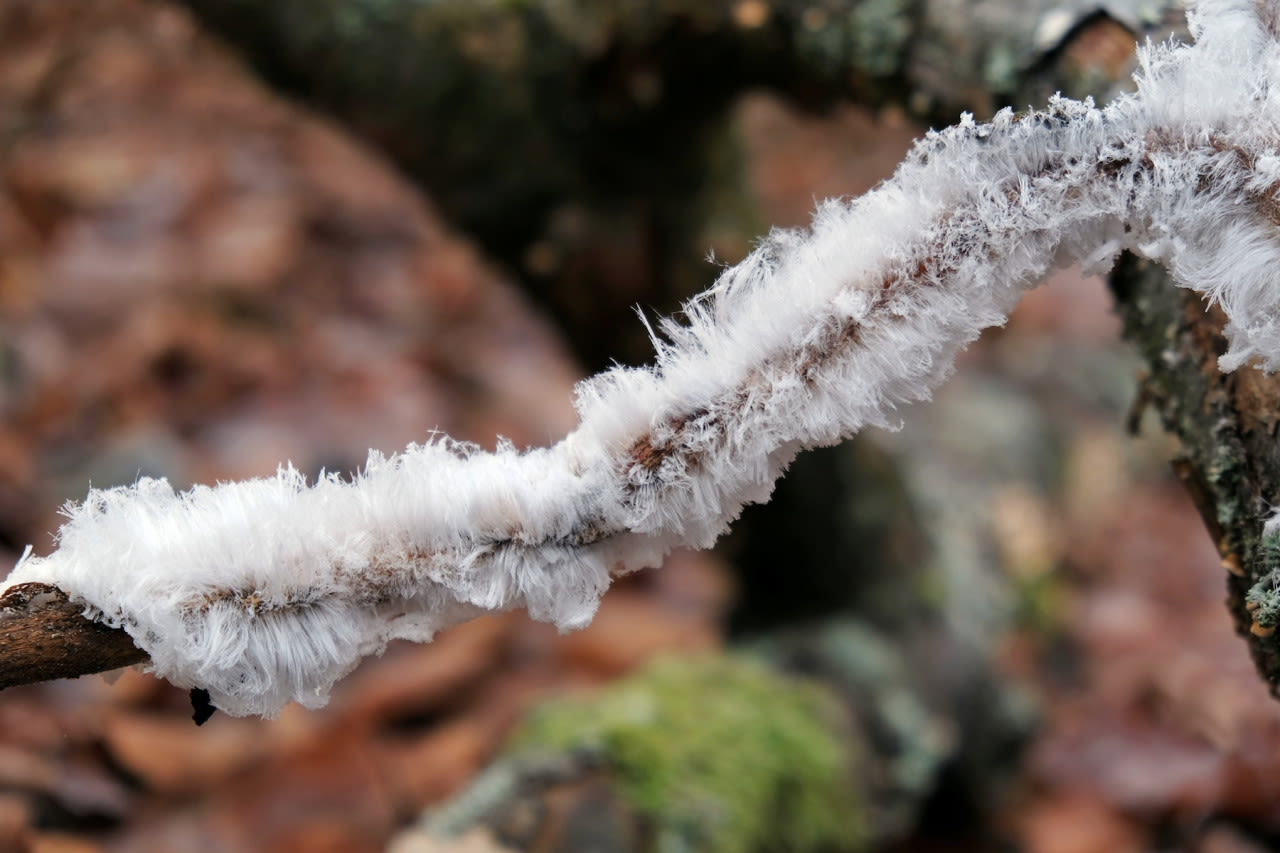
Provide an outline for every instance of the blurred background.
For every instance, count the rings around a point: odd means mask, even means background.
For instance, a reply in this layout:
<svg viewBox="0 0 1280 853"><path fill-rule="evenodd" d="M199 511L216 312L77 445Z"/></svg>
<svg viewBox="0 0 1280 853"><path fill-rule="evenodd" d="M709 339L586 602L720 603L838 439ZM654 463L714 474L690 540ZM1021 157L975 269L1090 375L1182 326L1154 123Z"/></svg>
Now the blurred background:
<svg viewBox="0 0 1280 853"><path fill-rule="evenodd" d="M863 192L887 176L927 126L1040 102L1053 91L1104 98L1127 81L1135 38L1166 38L1181 21L1177 5L977 2L708 2L249 0L0 0L0 561L51 549L60 505L97 488L162 475L178 486L269 474L284 460L309 473L356 470L371 447L389 454L437 430L482 444L548 445L573 428L572 383L612 363L644 364L650 349L636 313L669 315L772 226L803 226L816 199ZM1025 299L1009 323L972 346L934 402L902 413L904 427L801 456L769 505L750 508L715 553L680 553L612 589L591 628L563 636L517 612L464 624L425 646L396 644L342 682L322 712L290 708L276 721L215 718L197 729L186 694L137 671L10 689L0 695L0 851L67 851L825 850L1250 853L1280 843L1280 714L1231 629L1218 555L1167 463L1178 450L1135 405L1138 361L1121 340L1105 282L1065 271Z"/></svg>

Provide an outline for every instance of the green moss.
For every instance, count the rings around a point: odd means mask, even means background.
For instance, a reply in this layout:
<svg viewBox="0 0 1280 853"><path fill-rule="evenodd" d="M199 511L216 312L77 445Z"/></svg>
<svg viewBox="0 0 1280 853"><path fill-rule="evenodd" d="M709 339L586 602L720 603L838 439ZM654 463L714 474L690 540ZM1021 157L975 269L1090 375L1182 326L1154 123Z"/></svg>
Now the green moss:
<svg viewBox="0 0 1280 853"><path fill-rule="evenodd" d="M839 734L843 713L836 697L815 683L787 677L743 655L659 660L637 675L588 698L555 700L533 711L512 743L512 750L588 750L606 763L624 799L654 824L655 850L692 850L731 853L765 850L860 850L864 823L851 773L849 738Z"/></svg>

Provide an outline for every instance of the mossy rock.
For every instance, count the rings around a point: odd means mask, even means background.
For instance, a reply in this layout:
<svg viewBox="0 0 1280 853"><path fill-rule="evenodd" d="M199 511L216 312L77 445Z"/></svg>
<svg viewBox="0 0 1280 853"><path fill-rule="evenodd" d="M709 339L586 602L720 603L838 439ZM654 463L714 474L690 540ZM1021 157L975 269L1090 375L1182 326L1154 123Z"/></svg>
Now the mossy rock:
<svg viewBox="0 0 1280 853"><path fill-rule="evenodd" d="M549 751L588 752L606 768L624 801L652 825L653 850L731 853L864 849L865 827L860 795L851 773L858 752L846 711L835 695L817 683L783 675L756 660L740 655L661 659L634 676L589 696L552 700L531 712L509 748L516 754Z"/></svg>

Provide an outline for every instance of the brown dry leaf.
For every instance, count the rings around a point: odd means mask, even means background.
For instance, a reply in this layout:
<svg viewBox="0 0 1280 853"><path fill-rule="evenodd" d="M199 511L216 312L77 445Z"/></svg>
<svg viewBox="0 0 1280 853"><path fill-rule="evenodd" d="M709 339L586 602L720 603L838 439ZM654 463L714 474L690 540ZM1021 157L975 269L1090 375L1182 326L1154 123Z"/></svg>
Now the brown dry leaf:
<svg viewBox="0 0 1280 853"><path fill-rule="evenodd" d="M135 777L149 790L169 795L184 794L217 787L262 758L268 752L270 732L254 721L231 719L223 716L198 729L189 719L152 713L119 711L109 714L103 726L103 741L113 760Z"/></svg>
<svg viewBox="0 0 1280 853"><path fill-rule="evenodd" d="M94 761L91 752L66 736L57 745L45 745L38 742L28 745L22 742L26 733L19 729L5 732L11 742L0 744L0 792L8 792L27 798L27 802L42 802L69 814L91 819L117 819L129 813L138 800L122 782Z"/></svg>
<svg viewBox="0 0 1280 853"><path fill-rule="evenodd" d="M579 372L544 321L393 169L325 123L268 93L180 10L139 0L0 1L0 248L0 330L5 368L0 381L0 535L45 550L57 505L87 488L131 481L141 473L168 476L177 484L270 473L285 458L307 471L353 468L371 445L391 453L437 429L488 443L499 433L522 445L555 440L575 422L570 393ZM185 694L131 671L113 688L96 679L5 693L0 705L0 760L22 779L0 787L20 805L41 797L67 812L57 827L134 851L377 850L423 798L451 788L489 751L521 706L508 703L474 718L466 693L518 699L493 685L508 644L503 620L486 620L418 648L398 647L357 674L326 713L289 709L274 723L221 718L197 730ZM13 812L16 825L31 821L30 810Z"/></svg>
<svg viewBox="0 0 1280 853"><path fill-rule="evenodd" d="M564 636L559 644L567 664L586 669L604 678L615 677L631 670L660 652L680 650L707 650L718 647L723 640L717 625L700 614L689 615L672 610L653 598L624 588L615 590L603 599L596 619L584 629Z"/></svg>
<svg viewBox="0 0 1280 853"><path fill-rule="evenodd" d="M1055 738L1042 741L1034 751L1030 764L1037 776L1060 786L1092 790L1112 808L1135 814L1197 814L1222 808L1229 759L1207 744L1143 718L1123 719L1115 709L1103 709L1077 722L1078 730L1072 735L1061 731Z"/></svg>
<svg viewBox="0 0 1280 853"><path fill-rule="evenodd" d="M398 836L388 848L387 853L514 853L513 849L500 844L489 831L483 828L475 828L455 838L439 839L417 830L409 830Z"/></svg>
<svg viewBox="0 0 1280 853"><path fill-rule="evenodd" d="M21 853L27 849L28 830L31 820L31 811L29 803L20 796L0 793L0 849L11 850Z"/></svg>
<svg viewBox="0 0 1280 853"><path fill-rule="evenodd" d="M1213 826L1206 831L1194 849L1194 853L1266 853L1270 848L1247 838L1240 832L1228 826Z"/></svg>
<svg viewBox="0 0 1280 853"><path fill-rule="evenodd" d="M1028 853L1141 853L1148 849L1148 836L1140 823L1116 812L1106 803L1086 791L1064 793L1038 802L1021 813L1017 819L1024 850Z"/></svg>
<svg viewBox="0 0 1280 853"><path fill-rule="evenodd" d="M428 805L443 799L459 790L500 747L509 724L500 715L479 712L457 717L433 727L415 738L405 737L383 741L373 759L382 782L399 812L407 816L416 814Z"/></svg>
<svg viewBox="0 0 1280 853"><path fill-rule="evenodd" d="M520 443L542 443L562 435L574 422L569 393L578 373L548 329L466 242L449 233L427 204L388 166L332 129L262 90L232 59L201 36L188 16L170 7L124 0L52 4L6 0L0 8L0 116L9 130L0 158L0 327L10 368L0 385L0 409L5 417L0 465L9 476L0 490L0 508L9 541L36 541L53 522L48 508L83 492L91 476L101 486L156 472L182 482L269 473L286 457L306 471L359 464L368 445L392 452L438 428L489 443L500 432Z"/></svg>
<svg viewBox="0 0 1280 853"><path fill-rule="evenodd" d="M54 833L36 833L31 836L25 853L104 853L105 848L100 845L69 835Z"/></svg>
<svg viewBox="0 0 1280 853"><path fill-rule="evenodd" d="M443 633L428 645L393 644L384 655L361 667L349 680L346 688L333 704L332 714L343 718L347 726L371 726L382 720L415 716L426 717L441 709L458 705L458 694L490 673L512 631L512 619L504 614L474 620Z"/></svg>
<svg viewBox="0 0 1280 853"><path fill-rule="evenodd" d="M1218 557L1187 497L1172 483L1162 491L1117 493L1114 506L1094 508L1073 544L1074 559L1089 572L1076 575L1067 629L1078 653L1079 681L1066 689L1050 685L1044 729L1030 751L1028 774L1052 804L1064 792L1085 792L1119 815L1192 827L1213 815L1227 815L1268 832L1280 825L1274 805L1280 795L1274 768L1280 753L1280 713L1258 678L1222 604L1225 580Z"/></svg>

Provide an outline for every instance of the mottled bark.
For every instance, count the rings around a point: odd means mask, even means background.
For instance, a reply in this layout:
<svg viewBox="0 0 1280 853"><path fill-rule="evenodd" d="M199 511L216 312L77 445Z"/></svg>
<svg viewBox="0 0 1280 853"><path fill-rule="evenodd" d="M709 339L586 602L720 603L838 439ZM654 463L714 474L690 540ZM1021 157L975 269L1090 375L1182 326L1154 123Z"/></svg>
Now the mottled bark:
<svg viewBox="0 0 1280 853"><path fill-rule="evenodd" d="M1280 695L1280 643L1268 630L1255 626L1245 598L1250 588L1266 573L1262 550L1262 524L1273 513L1280 486L1280 374L1269 376L1248 367L1227 375L1217 370L1217 357L1227 349L1222 330L1226 319L1219 310L1209 309L1197 294L1174 288L1163 268L1127 255L1110 279L1124 323L1124 336L1136 345L1149 370L1142 382L1140 404L1155 408L1167 430L1180 439L1184 456L1174 462L1175 470L1191 494L1222 557L1229 607L1238 633L1247 639L1257 670L1274 694Z"/></svg>

